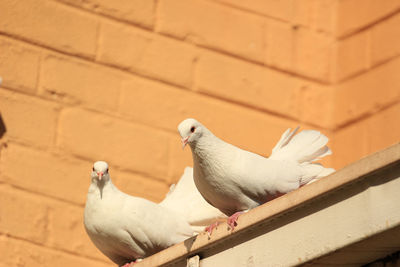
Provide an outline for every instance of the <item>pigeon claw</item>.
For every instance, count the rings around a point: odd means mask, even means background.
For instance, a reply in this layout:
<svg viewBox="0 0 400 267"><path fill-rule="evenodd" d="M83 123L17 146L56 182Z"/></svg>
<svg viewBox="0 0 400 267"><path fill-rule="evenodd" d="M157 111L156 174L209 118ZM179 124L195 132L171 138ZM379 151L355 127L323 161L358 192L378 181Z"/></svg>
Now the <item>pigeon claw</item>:
<svg viewBox="0 0 400 267"><path fill-rule="evenodd" d="M237 224L238 217L244 212L236 212L227 219L227 223L230 227L232 231L233 231L235 227L236 227L238 223Z"/></svg>
<svg viewBox="0 0 400 267"><path fill-rule="evenodd" d="M211 237L211 235L213 231L219 224L219 222L215 222L209 226L206 227L205 230L207 233L208 237Z"/></svg>
<svg viewBox="0 0 400 267"><path fill-rule="evenodd" d="M133 266L134 263L135 265L136 261L131 261L133 262L127 263L120 267L128 267Z"/></svg>

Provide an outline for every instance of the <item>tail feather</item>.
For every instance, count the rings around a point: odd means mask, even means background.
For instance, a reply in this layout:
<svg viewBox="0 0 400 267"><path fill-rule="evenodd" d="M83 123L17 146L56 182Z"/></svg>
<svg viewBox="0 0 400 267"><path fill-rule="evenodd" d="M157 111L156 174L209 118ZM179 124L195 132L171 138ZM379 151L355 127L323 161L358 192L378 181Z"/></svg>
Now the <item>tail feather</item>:
<svg viewBox="0 0 400 267"><path fill-rule="evenodd" d="M301 178L300 182L300 186L304 185L309 184L316 181L321 178L326 176L336 171L332 168L326 168L321 165L322 164L314 163L303 163L302 166L303 172L304 172Z"/></svg>
<svg viewBox="0 0 400 267"><path fill-rule="evenodd" d="M296 128L291 134L289 129L282 135L281 139L278 143L274 148L270 157L271 159L282 160L294 160L300 163L308 162L310 163L322 158L332 153L330 149L326 145L329 139L324 135L317 131L313 130L306 130L294 135L298 128Z"/></svg>
<svg viewBox="0 0 400 267"><path fill-rule="evenodd" d="M326 145L329 139L318 131L314 131L307 133L309 131L304 131L297 135L301 137L304 132L303 137L304 145L299 145L298 150L296 154L299 155L298 162L302 163L305 162L312 162L317 160L321 158L326 155L329 155L331 152L329 148ZM295 140L293 138L293 143Z"/></svg>
<svg viewBox="0 0 400 267"><path fill-rule="evenodd" d="M299 129L299 125L298 128L297 126L293 132L291 132L291 128L287 129L282 135L279 141L278 142L272 150L272 154L288 144L298 130Z"/></svg>
<svg viewBox="0 0 400 267"><path fill-rule="evenodd" d="M334 169L324 167L320 164L314 162L328 155L332 154L332 152L327 145L329 138L318 131L312 130L306 130L294 135L298 128L298 127L291 133L289 129L284 133L272 152L270 159L279 160L290 160L298 162L302 168L303 174L300 181L300 186L311 183L335 171Z"/></svg>

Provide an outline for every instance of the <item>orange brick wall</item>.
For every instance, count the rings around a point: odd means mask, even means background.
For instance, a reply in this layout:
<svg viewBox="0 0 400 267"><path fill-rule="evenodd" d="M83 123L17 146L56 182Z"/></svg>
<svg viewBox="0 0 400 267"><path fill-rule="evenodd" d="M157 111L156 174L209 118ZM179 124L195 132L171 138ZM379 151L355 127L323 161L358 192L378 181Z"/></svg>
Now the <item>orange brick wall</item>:
<svg viewBox="0 0 400 267"><path fill-rule="evenodd" d="M103 159L109 162L113 181L125 192L158 201L163 198L170 184L178 179L184 166L192 164L189 148L182 152L176 127L183 118L196 117L223 139L249 150L267 155L284 130L297 125L320 130L330 137L334 155L323 162L338 169L363 156L399 141L400 131L400 0L260 0L250 1L228 0L86 0L1 0L0 5L0 76L4 79L0 89L0 113L6 129L0 141L0 266L113 266L92 244L84 231L82 217L92 162Z"/></svg>

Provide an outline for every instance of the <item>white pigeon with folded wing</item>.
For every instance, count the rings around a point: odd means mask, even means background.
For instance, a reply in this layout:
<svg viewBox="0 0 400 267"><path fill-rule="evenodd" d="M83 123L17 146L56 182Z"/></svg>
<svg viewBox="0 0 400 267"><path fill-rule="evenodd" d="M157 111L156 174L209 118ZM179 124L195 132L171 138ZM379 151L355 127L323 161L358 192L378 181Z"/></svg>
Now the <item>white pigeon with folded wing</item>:
<svg viewBox="0 0 400 267"><path fill-rule="evenodd" d="M194 167L194 181L202 196L212 205L231 217L228 222L233 228L239 212L248 210L279 196L294 190L301 186L334 172L332 168L325 168L314 161L332 153L326 145L329 139L319 132L313 130L303 131L296 135L297 128L293 133L288 129L274 148L271 156L267 158L251 152L243 150L223 141L217 137L203 125L194 119L187 119L179 124L178 130L182 138L182 145L190 144Z"/></svg>

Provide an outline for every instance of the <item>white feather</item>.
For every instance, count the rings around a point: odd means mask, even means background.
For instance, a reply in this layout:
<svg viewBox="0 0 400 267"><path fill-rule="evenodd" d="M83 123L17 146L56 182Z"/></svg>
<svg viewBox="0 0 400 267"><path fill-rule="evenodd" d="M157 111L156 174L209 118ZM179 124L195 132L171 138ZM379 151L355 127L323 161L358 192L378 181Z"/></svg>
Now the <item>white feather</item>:
<svg viewBox="0 0 400 267"><path fill-rule="evenodd" d="M291 128L287 129L282 135L280 139L273 149L272 150L272 154L273 154L279 150L283 147L287 145L297 131L298 131L299 127L300 126L296 127L294 131L292 132L291 133Z"/></svg>
<svg viewBox="0 0 400 267"><path fill-rule="evenodd" d="M176 185L172 185L169 192L164 200L159 205L169 209L170 209L184 217L195 232L204 231L204 228L219 219L226 218L226 216L217 209L207 203L198 191L193 180L193 168L189 167L186 167L182 176Z"/></svg>

